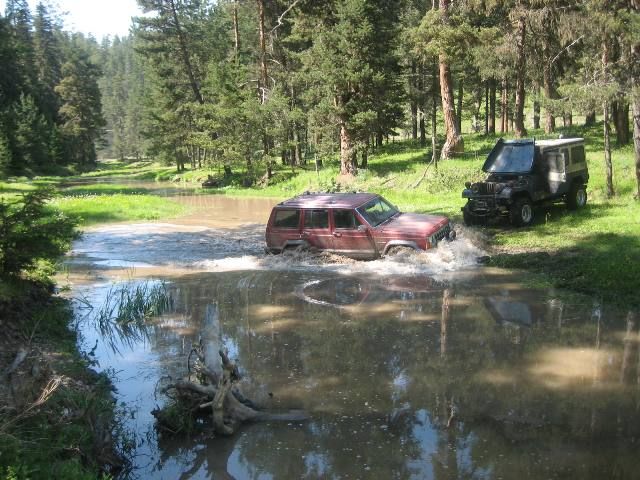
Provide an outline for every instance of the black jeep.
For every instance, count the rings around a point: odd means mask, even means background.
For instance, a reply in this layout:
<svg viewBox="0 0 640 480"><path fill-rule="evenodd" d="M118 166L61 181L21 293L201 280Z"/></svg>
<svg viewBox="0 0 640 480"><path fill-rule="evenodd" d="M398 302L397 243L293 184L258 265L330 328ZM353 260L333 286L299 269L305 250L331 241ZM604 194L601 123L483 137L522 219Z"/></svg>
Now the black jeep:
<svg viewBox="0 0 640 480"><path fill-rule="evenodd" d="M583 208L587 201L586 185L589 178L585 156L584 139L580 138L566 139L536 141L532 140L517 140L507 141L500 139L487 157L482 170L490 175L483 181L471 184L467 182L461 196L467 199L467 204L462 208L465 225L484 223L488 219L508 216L511 223L516 226L530 225L534 217L534 205L564 201L569 209Z"/></svg>

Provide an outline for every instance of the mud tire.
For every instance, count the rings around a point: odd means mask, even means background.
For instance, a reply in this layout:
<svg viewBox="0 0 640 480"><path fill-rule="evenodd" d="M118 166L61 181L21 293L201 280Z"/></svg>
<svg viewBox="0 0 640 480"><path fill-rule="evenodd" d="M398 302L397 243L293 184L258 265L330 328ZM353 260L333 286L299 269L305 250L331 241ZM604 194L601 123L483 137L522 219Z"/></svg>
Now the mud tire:
<svg viewBox="0 0 640 480"><path fill-rule="evenodd" d="M530 200L524 196L516 200L509 210L509 217L511 225L518 227L530 226L534 218L534 213L533 206Z"/></svg>
<svg viewBox="0 0 640 480"><path fill-rule="evenodd" d="M394 246L390 247L385 256L389 258L405 256L409 255L414 252L416 252L415 248L407 246Z"/></svg>
<svg viewBox="0 0 640 480"><path fill-rule="evenodd" d="M466 206L465 206L463 210L463 219L465 226L483 225L485 222L483 217L479 217L470 212Z"/></svg>
<svg viewBox="0 0 640 480"><path fill-rule="evenodd" d="M586 186L577 182L572 184L570 190L567 195L566 200L566 205L569 210L576 210L582 208L586 205L587 201L587 195Z"/></svg>

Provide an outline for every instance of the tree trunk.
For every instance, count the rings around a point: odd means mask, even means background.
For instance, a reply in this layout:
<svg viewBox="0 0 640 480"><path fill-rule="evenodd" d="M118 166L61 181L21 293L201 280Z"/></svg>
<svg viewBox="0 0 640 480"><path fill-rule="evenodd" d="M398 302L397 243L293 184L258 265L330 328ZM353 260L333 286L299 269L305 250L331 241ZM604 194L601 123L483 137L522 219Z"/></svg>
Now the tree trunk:
<svg viewBox="0 0 640 480"><path fill-rule="evenodd" d="M536 83L535 87L535 91L536 95L533 104L533 129L540 129L540 115L541 111L539 98L540 90L540 86Z"/></svg>
<svg viewBox="0 0 640 480"><path fill-rule="evenodd" d="M259 92L262 104L266 103L267 93L268 73L266 59L266 46L265 23L264 0L257 0L258 7L259 27L259 44L260 66L260 73Z"/></svg>
<svg viewBox="0 0 640 480"><path fill-rule="evenodd" d="M169 0L169 4L174 22L178 38L180 52L189 80L189 82L195 98L198 103L203 104L204 102L198 83L196 80L193 68L191 62L186 40L178 15L176 5L174 0Z"/></svg>
<svg viewBox="0 0 640 480"><path fill-rule="evenodd" d="M362 156L361 167L359 168L366 169L368 165L368 147L364 147L362 151Z"/></svg>
<svg viewBox="0 0 640 480"><path fill-rule="evenodd" d="M616 140L618 145L624 145L628 144L630 140L629 131L629 104L620 98L619 100L612 102L612 115L616 132Z"/></svg>
<svg viewBox="0 0 640 480"><path fill-rule="evenodd" d="M494 79L491 78L489 88L489 106L488 129L488 133L494 135L496 131L495 125L496 113L496 83Z"/></svg>
<svg viewBox="0 0 640 480"><path fill-rule="evenodd" d="M457 129L460 134L462 130L461 126L462 124L462 112L463 104L464 88L464 84L463 79L460 79L458 87L457 109L456 114L456 119Z"/></svg>
<svg viewBox="0 0 640 480"><path fill-rule="evenodd" d="M437 170L437 163L438 159L437 148L437 107L438 103L437 101L438 65L434 62L434 67L432 87L432 100L431 123L431 129L432 157L432 161L435 165L435 169Z"/></svg>
<svg viewBox="0 0 640 480"><path fill-rule="evenodd" d="M420 144L423 148L426 144L426 130L425 119L425 115L424 111L421 111L419 115L419 124L420 140Z"/></svg>
<svg viewBox="0 0 640 480"><path fill-rule="evenodd" d="M351 135L343 121L340 127L340 157L341 163L340 174L342 175L353 176L357 174L356 156L356 152Z"/></svg>
<svg viewBox="0 0 640 480"><path fill-rule="evenodd" d="M294 122L293 129L294 153L294 160L296 165L303 165L304 163L301 148L301 144L298 126Z"/></svg>
<svg viewBox="0 0 640 480"><path fill-rule="evenodd" d="M564 112L563 115L563 126L566 128L571 128L573 119L572 112L570 111L568 112Z"/></svg>
<svg viewBox="0 0 640 480"><path fill-rule="evenodd" d="M509 118L508 111L508 99L509 101L508 92L508 81L505 75L502 80L501 97L501 124L500 133L503 134L508 132L508 122Z"/></svg>
<svg viewBox="0 0 640 480"><path fill-rule="evenodd" d="M440 88L444 120L446 132L446 141L441 152L441 159L449 158L452 154L464 152L464 143L458 127L456 119L453 92L453 84L448 60L443 52L439 54L439 66ZM443 22L448 23L448 11L451 0L439 0L439 8L442 14Z"/></svg>
<svg viewBox="0 0 640 480"><path fill-rule="evenodd" d="M418 138L418 106L416 98L417 82L416 73L417 75L417 67L415 61L412 61L411 66L411 75L409 80L410 100L411 119L412 135L412 139L415 140Z"/></svg>
<svg viewBox="0 0 640 480"><path fill-rule="evenodd" d="M611 155L610 134L609 102L605 101L603 105L604 141L604 152L606 176L606 194L608 198L614 197L613 176L613 171Z"/></svg>
<svg viewBox="0 0 640 480"><path fill-rule="evenodd" d="M236 64L239 63L240 38L239 35L238 11L238 0L234 0L233 5L233 19L234 41L234 55Z"/></svg>
<svg viewBox="0 0 640 480"><path fill-rule="evenodd" d="M633 99L632 107L633 119L633 135L635 159L635 166L637 185L637 190L635 198L640 201L640 94L637 94ZM634 54L632 58L635 58L635 69L640 71L640 44L634 46ZM637 92L640 92L640 72L636 71L633 74L633 80L632 82Z"/></svg>
<svg viewBox="0 0 640 480"><path fill-rule="evenodd" d="M485 114L484 131L484 135L487 136L489 132L489 89L488 82L489 81L485 82Z"/></svg>
<svg viewBox="0 0 640 480"><path fill-rule="evenodd" d="M548 47L543 47L544 66L543 64L543 86L544 96L547 102L556 98L556 94L555 89L551 61ZM545 133L549 134L555 132L555 117L553 113L551 105L545 105Z"/></svg>
<svg viewBox="0 0 640 480"><path fill-rule="evenodd" d="M526 66L525 47L526 26L524 16L521 16L518 21L516 44L517 57L516 76L515 107L515 117L514 121L515 135L518 139L527 136L527 131L524 124L525 85Z"/></svg>
<svg viewBox="0 0 640 480"><path fill-rule="evenodd" d="M464 143L457 126L457 120L455 111L451 76L448 63L444 55L439 55L439 64L440 86L441 96L446 135L446 141L441 152L441 158L445 159L450 157L454 154L464 152ZM442 2L447 0L440 0Z"/></svg>
<svg viewBox="0 0 640 480"><path fill-rule="evenodd" d="M611 156L610 133L610 124L609 101L605 100L603 104L604 144L605 169L606 171L606 193L608 198L612 198L614 194L613 179L613 170ZM609 46L606 38L603 43L602 64L605 81L608 81L609 51Z"/></svg>
<svg viewBox="0 0 640 480"><path fill-rule="evenodd" d="M595 110L591 110L586 114L584 126L589 127L594 125L596 121L596 114Z"/></svg>

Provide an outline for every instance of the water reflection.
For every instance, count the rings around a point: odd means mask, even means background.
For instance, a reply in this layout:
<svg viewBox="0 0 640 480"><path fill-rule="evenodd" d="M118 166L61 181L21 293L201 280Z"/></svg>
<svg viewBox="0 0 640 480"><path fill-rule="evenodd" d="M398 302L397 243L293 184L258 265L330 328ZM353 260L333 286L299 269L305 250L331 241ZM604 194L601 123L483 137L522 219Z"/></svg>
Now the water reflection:
<svg viewBox="0 0 640 480"><path fill-rule="evenodd" d="M169 280L168 288L175 310L151 323L144 343L124 348L122 357L109 352L98 333L85 327L86 344L101 343L95 352L103 367L108 365L121 372L118 387L123 399L140 407L135 422L139 432L153 432L149 411L163 398L154 396L158 378L185 374L189 347L200 339L207 309L215 304L221 318L223 341L244 371L246 392L266 409L303 409L311 415L309 422L256 424L245 428L233 439L211 439L204 435L188 439L156 438L154 433L140 447L140 475L145 478L430 478L434 479L561 478L634 478L640 465L635 448L640 429L640 368L638 326L635 318L582 299L563 299L552 292L524 290L509 273L482 269L455 281L437 281L424 276L340 276L330 272L280 271L243 271L191 274ZM108 285L90 290L91 301L98 303Z"/></svg>

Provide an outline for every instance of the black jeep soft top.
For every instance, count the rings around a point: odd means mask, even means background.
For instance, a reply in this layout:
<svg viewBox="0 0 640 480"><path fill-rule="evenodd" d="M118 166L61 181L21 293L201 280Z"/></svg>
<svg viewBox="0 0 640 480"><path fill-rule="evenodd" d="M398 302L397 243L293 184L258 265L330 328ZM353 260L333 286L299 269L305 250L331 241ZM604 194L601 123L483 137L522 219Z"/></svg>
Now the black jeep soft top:
<svg viewBox="0 0 640 480"><path fill-rule="evenodd" d="M580 208L586 204L586 186L589 177L585 157L583 138L535 141L531 140L499 140L487 157L482 169L489 174L484 181L473 183L468 182L461 196L467 199L467 203L462 209L466 225L481 223L491 218L504 216L509 218L512 224L522 226L530 224L534 217L533 205L559 201L564 201L570 209Z"/></svg>

